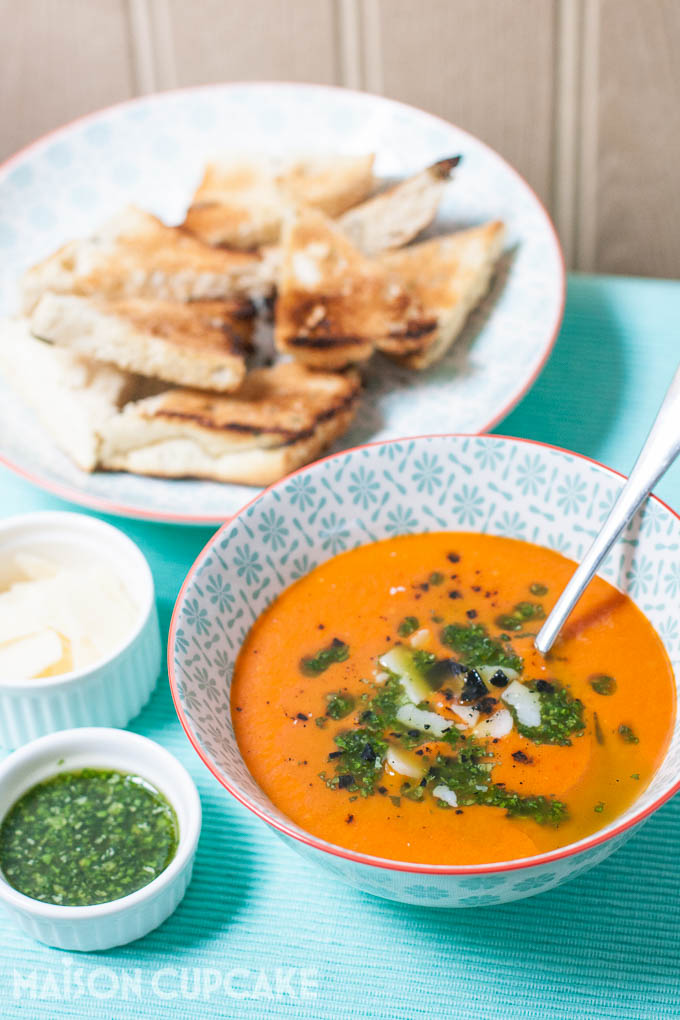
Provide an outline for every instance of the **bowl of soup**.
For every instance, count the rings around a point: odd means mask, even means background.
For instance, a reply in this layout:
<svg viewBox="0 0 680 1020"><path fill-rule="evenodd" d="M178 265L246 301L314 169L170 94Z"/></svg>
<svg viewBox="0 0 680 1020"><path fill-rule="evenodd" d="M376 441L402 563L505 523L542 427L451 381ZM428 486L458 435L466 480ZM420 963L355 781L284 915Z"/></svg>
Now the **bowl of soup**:
<svg viewBox="0 0 680 1020"><path fill-rule="evenodd" d="M618 473L575 454L517 438L450 436L396 440L354 449L313 464L264 491L217 532L197 559L180 593L172 621L169 648L170 683L180 721L200 757L223 786L299 852L363 891L410 903L446 907L492 905L545 891L599 863L680 786L680 732L676 725L680 573L672 552L680 543L680 518L653 497L624 532L546 657L533 647L537 632L625 483Z"/></svg>

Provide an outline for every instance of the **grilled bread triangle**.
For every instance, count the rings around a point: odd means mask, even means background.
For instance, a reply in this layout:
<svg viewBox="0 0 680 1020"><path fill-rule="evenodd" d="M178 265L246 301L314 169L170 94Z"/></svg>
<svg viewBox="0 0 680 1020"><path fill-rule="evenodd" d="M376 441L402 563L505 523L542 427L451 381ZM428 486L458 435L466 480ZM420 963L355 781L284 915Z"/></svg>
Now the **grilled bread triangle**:
<svg viewBox="0 0 680 1020"><path fill-rule="evenodd" d="M159 395L127 405L120 414L107 421L100 463L106 468L167 477L197 477L249 485L267 485L317 456L322 450L347 429L355 413L361 386L357 373L334 374L310 371L292 362L252 371L237 394L215 395L188 389L173 389Z"/></svg>
<svg viewBox="0 0 680 1020"><path fill-rule="evenodd" d="M248 250L278 242L283 220L291 207L303 203L318 208L330 216L337 216L369 195L373 187L373 155L358 156L320 156L301 159L276 168L265 158L208 164L185 219L184 227L209 244Z"/></svg>
<svg viewBox="0 0 680 1020"><path fill-rule="evenodd" d="M409 326L407 318L395 322L388 335L378 343L379 349L407 367L418 370L425 369L443 356L461 332L469 314L487 292L495 265L503 247L504 227L499 220L484 225L433 239L382 256L380 262L387 271L394 274L406 288L414 307L420 311L414 315L415 328ZM433 328L416 328L419 319L425 327L429 320Z"/></svg>
<svg viewBox="0 0 680 1020"><path fill-rule="evenodd" d="M85 471L93 471L98 465L100 439L99 430L103 422L116 414L125 401L139 395L140 379L108 365L95 363L71 351L58 349L31 336L27 319L3 320L0 324L0 372L22 399L34 412L57 446Z"/></svg>
<svg viewBox="0 0 680 1020"><path fill-rule="evenodd" d="M201 299L225 299L268 295L273 288L272 271L265 257L258 254L214 249L177 227L168 227L154 216L135 207L128 207L89 238L68 243L52 255L26 272L22 282L23 311L30 314L45 291L83 295L99 294L111 297L138 296L186 301Z"/></svg>
<svg viewBox="0 0 680 1020"><path fill-rule="evenodd" d="M351 209L339 218L338 222L356 248L370 256L405 245L433 222L444 191L461 157L457 156L441 160L413 176L402 181Z"/></svg>
<svg viewBox="0 0 680 1020"><path fill-rule="evenodd" d="M281 248L282 260L275 313L275 342L279 350L312 367L334 369L366 360L372 354L376 341L388 335L395 319L408 318L409 298L396 278L392 278L385 267L368 259L354 248L337 224L316 210L300 209L288 222L284 230Z"/></svg>
<svg viewBox="0 0 680 1020"><path fill-rule="evenodd" d="M111 363L122 369L182 385L225 392L238 388L245 376L247 353L251 346L255 308L247 301L196 301L188 303L146 298L117 298L85 297L47 293L41 299L32 316L31 331L37 337L96 360Z"/></svg>

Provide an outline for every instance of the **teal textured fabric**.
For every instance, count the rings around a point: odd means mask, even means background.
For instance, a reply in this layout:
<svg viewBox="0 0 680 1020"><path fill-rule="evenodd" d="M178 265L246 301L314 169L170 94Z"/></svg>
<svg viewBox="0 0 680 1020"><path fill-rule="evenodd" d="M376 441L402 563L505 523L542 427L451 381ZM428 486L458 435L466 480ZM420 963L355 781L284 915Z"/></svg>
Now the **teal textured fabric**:
<svg viewBox="0 0 680 1020"><path fill-rule="evenodd" d="M493 910L435 911L385 902L345 887L298 856L219 787L195 755L178 725L164 675L151 701L131 727L159 741L184 762L197 782L205 812L193 882L177 912L160 929L134 944L100 954L66 954L37 945L3 919L0 959L1 1016L9 1018L110 1017L290 1017L348 1020L355 1018L549 1020L560 1018L663 1018L680 1016L680 799L668 803L607 862L555 891ZM679 358L680 283L572 276L565 322L552 357L534 388L496 431L535 439L576 450L624 472L629 470ZM166 633L174 600L189 566L211 533L207 530L109 519L141 545L155 576L162 627ZM32 509L63 508L65 504L1 470L0 512L3 516ZM680 510L680 464L659 484L658 495Z"/></svg>

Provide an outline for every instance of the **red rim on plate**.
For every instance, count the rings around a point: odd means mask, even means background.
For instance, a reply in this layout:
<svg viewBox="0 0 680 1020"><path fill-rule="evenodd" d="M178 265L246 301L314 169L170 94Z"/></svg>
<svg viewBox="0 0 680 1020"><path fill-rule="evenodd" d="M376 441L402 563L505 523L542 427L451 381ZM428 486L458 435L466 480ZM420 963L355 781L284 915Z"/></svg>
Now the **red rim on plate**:
<svg viewBox="0 0 680 1020"><path fill-rule="evenodd" d="M554 225L543 203L534 190L514 167L492 148L467 131L438 116L408 104L386 97L330 85L276 81L235 81L187 87L144 95L110 105L77 118L47 133L29 144L0 164L0 176L32 150L82 124L96 119L103 114L137 105L161 95L177 95L200 92L228 86L259 87L282 86L368 95L409 111L424 115L438 123L454 129L500 161L509 173L519 180L533 197L542 213L552 237L560 268L560 296L553 324L550 328L543 356L532 374L499 412L476 433L485 434L507 416L532 387L545 366L556 341L563 318L566 296L566 271L563 253ZM176 513L170 510L157 510L123 504L103 496L86 493L66 483L47 479L16 463L0 452L0 464L40 488L73 503L114 515L162 523L219 526L226 518L211 515Z"/></svg>
<svg viewBox="0 0 680 1020"><path fill-rule="evenodd" d="M557 850L516 860L480 865L431 865L390 860L359 853L330 843L271 817L228 781L212 764L195 737L180 701L175 673L173 652L180 609L186 591L204 557L223 530L239 516L283 482L314 467L314 463L303 467L259 493L218 530L201 551L191 567L183 583L174 606L168 636L167 656L169 683L176 712L187 737L199 757L219 783L244 806L259 818L286 836L320 851L357 863L399 872L440 875L454 874L467 875L507 872L555 862L594 848L627 831L647 818L680 790L680 778L649 806L636 813L627 821ZM617 477L626 479L626 476L594 459L554 445L519 437L497 435L492 437L544 448L569 455L594 465ZM379 441L365 444L319 459L318 463L376 446L416 439L476 438L478 434L444 433ZM656 496L651 497L679 520L680 515Z"/></svg>

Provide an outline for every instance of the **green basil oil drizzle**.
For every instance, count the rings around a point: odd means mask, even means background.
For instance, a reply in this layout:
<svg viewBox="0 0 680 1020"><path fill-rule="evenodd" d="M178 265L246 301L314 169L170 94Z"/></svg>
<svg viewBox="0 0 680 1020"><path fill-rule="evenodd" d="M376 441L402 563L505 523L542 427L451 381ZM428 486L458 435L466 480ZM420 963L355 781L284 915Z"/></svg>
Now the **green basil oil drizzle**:
<svg viewBox="0 0 680 1020"><path fill-rule="evenodd" d="M567 689L553 682L538 681L527 684L528 689L535 691L539 695L540 703L541 721L539 726L529 727L520 723L513 708L512 710L518 732L537 744L553 744L565 746L571 745L571 737L581 735L585 728L583 703L578 699L573 698Z"/></svg>
<svg viewBox="0 0 680 1020"><path fill-rule="evenodd" d="M331 790L347 790L352 797L386 795L389 790L382 783L388 749L410 751L425 757L426 767L420 780L403 779L398 796L389 798L397 806L403 798L416 802L429 800L445 811L453 806L431 792L442 785L456 794L455 810L472 805L503 808L509 817L528 818L542 825L558 825L569 817L567 804L551 796L520 793L492 780L496 760L491 741L462 734L454 723L436 739L440 751L429 761L426 731L403 724L397 717L400 707L411 704L398 675L387 670L387 680L370 684L358 700L342 690L326 693L325 713L315 720L322 727L330 720L346 720L349 725L334 734L335 748L329 751L329 767L319 775ZM500 691L510 682L502 670L523 673L524 663L512 646L512 637L526 636L526 623L545 619L543 603L526 599L515 604L510 611L496 616L495 623L503 632L496 639L482 623L450 623L441 627L440 640L455 656L438 659L432 652L409 648L411 667L426 681L424 690L441 691L449 702L454 698L477 709L482 717L503 706L511 712L517 733L534 743L568 746L585 732L584 704L565 687L553 680L531 680L524 685L538 696L540 704L540 725L530 727L520 721L515 707L500 700ZM334 663L349 658L349 646L335 637L331 645L300 661L301 671L308 676L318 676ZM596 673L588 679L594 693L607 697L617 691L615 678ZM395 627L399 637L405 640L422 627L416 616L407 616ZM630 726L623 724L617 729L620 740L633 744L639 741ZM442 572L431 571L427 583L417 585L423 591L446 580ZM548 593L548 586L538 581L529 586L530 594L539 600ZM493 677L483 681L478 671L485 666L497 667ZM513 756L518 763L530 765L533 759L518 750ZM596 713L593 722L598 743L605 741ZM416 710L434 711L427 697L416 706ZM451 753L441 754L441 744L450 744ZM432 615L429 619L444 624L443 617ZM460 557L450 554L449 561L456 564ZM457 590L448 597L461 597Z"/></svg>
<svg viewBox="0 0 680 1020"><path fill-rule="evenodd" d="M320 650L313 656L302 658L300 664L301 671L307 676L319 676L329 668L332 664L346 661L349 656L349 648L346 643L335 637L330 645Z"/></svg>
<svg viewBox="0 0 680 1020"><path fill-rule="evenodd" d="M462 624L452 624L444 627L441 637L444 644L458 653L461 663L472 668L492 664L513 669L522 672L523 664L521 658L505 643L490 637L483 624L466 625Z"/></svg>

